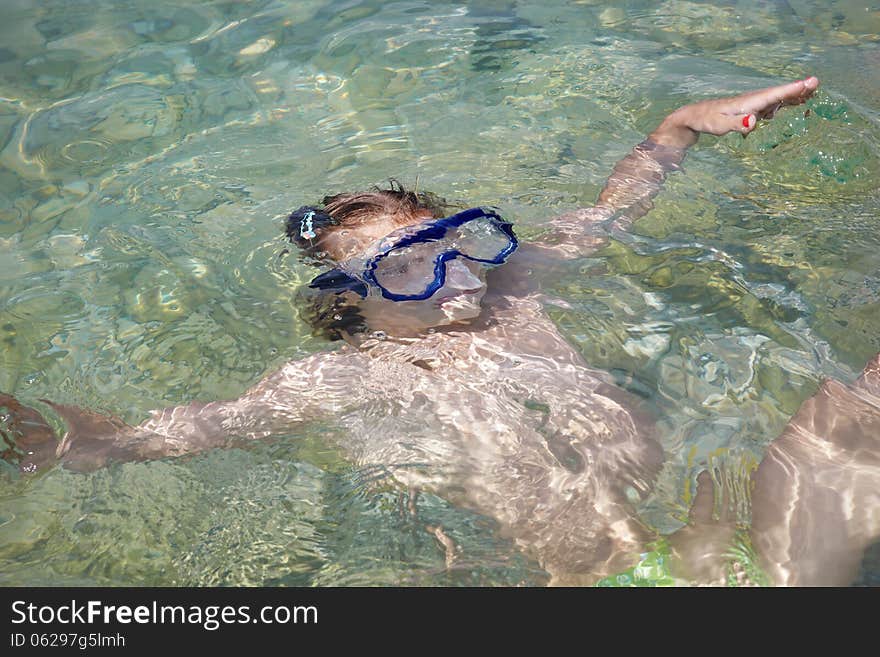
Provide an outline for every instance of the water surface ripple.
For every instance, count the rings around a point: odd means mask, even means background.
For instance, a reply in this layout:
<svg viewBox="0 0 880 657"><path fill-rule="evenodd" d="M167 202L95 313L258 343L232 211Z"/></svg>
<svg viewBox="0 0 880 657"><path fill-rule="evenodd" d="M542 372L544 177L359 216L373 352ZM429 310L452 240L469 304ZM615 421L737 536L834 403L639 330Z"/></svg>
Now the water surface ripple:
<svg viewBox="0 0 880 657"><path fill-rule="evenodd" d="M283 215L328 193L367 187L393 177L463 203L498 205L525 238L540 234L547 216L592 203L611 167L668 112L686 102L813 73L824 83L809 109L786 112L748 137L704 138L634 230L594 256L565 266L544 291L559 301L545 310L585 361L643 400L660 416L665 463L654 490L638 503L641 521L664 534L682 526L699 469L724 463L733 472L750 466L826 376L851 381L880 347L880 109L880 9L854 1L600 2L305 0L248 2L6 0L0 35L0 388L31 404L42 398L108 412L136 424L157 407L235 397L282 364L331 347L296 316L295 292L315 271L284 251ZM30 480L0 469L0 585L483 585L546 584L548 575L487 517L428 494L414 495L334 449L345 437L330 423L246 449L214 451L188 459L119 465L84 476L57 469ZM452 566L438 536L425 527L440 528L457 546Z"/></svg>

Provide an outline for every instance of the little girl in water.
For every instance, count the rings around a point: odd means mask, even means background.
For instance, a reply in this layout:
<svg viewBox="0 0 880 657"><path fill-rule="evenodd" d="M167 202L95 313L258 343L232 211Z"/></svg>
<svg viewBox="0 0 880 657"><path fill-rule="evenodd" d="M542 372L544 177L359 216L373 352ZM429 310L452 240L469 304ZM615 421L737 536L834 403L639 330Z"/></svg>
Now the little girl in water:
<svg viewBox="0 0 880 657"><path fill-rule="evenodd" d="M431 492L497 520L501 532L538 560L555 583L589 583L629 567L655 536L636 516L632 505L650 491L663 460L653 421L636 398L612 384L608 375L589 366L544 313L541 282L552 279L561 260L584 257L608 242L609 231L625 230L649 209L667 174L676 170L700 134L748 133L783 106L803 103L819 86L814 77L733 97L690 104L675 111L614 168L595 206L548 219L548 232L538 241L521 245L512 226L494 210L480 207L450 215L439 198L398 188L327 196L321 207L300 207L287 221L287 236L325 270L303 290L304 316L325 336L346 340L341 348L292 362L260 381L236 400L191 404L154 412L153 417L136 427L80 409L49 403L66 422L68 431L59 443L40 414L5 395L0 401L8 410L4 457L29 473L59 464L75 470L91 470L112 463L179 456L281 434L293 434L305 422L330 420L343 430L337 445L356 466L379 466L404 487ZM847 584L853 579L863 552L880 530L880 364L876 358L853 385L827 381L770 447L752 481L751 538L764 570L776 584ZM712 507L733 508L733 491L724 490L724 504L714 505L711 479L701 475L690 524L669 538L679 576L694 582L721 583L737 517L713 518Z"/></svg>

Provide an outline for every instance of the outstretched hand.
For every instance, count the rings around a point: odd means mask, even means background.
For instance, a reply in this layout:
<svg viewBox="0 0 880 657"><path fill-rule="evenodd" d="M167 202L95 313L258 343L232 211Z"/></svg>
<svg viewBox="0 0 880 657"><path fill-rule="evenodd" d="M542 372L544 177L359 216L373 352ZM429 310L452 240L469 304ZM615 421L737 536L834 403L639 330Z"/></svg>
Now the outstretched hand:
<svg viewBox="0 0 880 657"><path fill-rule="evenodd" d="M746 135L754 129L758 120L772 118L781 107L802 104L813 95L819 85L818 78L811 76L802 80L750 92L733 97L703 101L685 106L669 115L649 137L657 143L685 149L695 143L700 133L706 133L718 136L734 131Z"/></svg>
<svg viewBox="0 0 880 657"><path fill-rule="evenodd" d="M0 393L0 460L17 465L22 472L30 474L49 467L56 461L56 453L59 444L51 427L37 410L23 405L16 398L4 393Z"/></svg>

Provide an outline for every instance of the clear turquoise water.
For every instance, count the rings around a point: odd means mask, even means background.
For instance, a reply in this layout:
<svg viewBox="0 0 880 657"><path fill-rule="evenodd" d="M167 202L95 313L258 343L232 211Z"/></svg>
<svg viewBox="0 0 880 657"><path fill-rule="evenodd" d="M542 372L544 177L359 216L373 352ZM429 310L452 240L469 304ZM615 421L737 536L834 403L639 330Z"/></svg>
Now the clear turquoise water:
<svg viewBox="0 0 880 657"><path fill-rule="evenodd" d="M329 193L365 187L394 177L454 200L499 205L525 236L538 234L546 216L593 201L611 167L669 111L691 100L816 73L824 83L809 113L787 111L749 137L704 138L630 238L567 270L553 291L572 306L553 317L590 363L611 371L622 384L651 398L663 415L667 466L641 517L663 533L680 526L695 471L709 460L745 465L756 458L824 375L850 379L880 347L880 200L876 184L880 163L880 5L862 2L441 2L216 2L4 1L0 56L0 388L29 403L43 397L143 420L148 410L184 402L233 397L282 363L328 347L298 320L292 294L311 272L293 258L279 258L284 213ZM420 496L418 521L401 511L404 493L369 488L316 429L251 449L216 452L188 460L117 466L86 476L55 470L31 480L0 471L0 584L320 584L542 584L547 577L484 519L428 495ZM446 570L443 550L423 525L441 525L461 548L455 569Z"/></svg>

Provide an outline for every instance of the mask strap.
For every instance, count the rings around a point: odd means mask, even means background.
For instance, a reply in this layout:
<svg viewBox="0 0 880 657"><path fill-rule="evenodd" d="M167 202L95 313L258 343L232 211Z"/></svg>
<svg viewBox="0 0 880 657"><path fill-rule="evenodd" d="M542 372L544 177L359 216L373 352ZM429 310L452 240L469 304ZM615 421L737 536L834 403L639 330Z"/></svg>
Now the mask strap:
<svg viewBox="0 0 880 657"><path fill-rule="evenodd" d="M310 288L338 294L347 291L351 291L362 297L368 296L368 289L366 284L352 277L340 269L334 269L316 276L309 284Z"/></svg>

